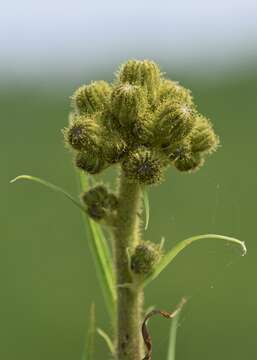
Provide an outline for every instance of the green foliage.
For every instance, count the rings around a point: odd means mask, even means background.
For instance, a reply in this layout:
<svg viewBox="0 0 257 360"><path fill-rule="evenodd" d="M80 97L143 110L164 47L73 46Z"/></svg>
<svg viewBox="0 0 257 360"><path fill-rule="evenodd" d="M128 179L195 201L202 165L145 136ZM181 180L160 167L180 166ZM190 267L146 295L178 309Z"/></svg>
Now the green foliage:
<svg viewBox="0 0 257 360"><path fill-rule="evenodd" d="M179 324L180 314L181 316L182 306L177 312L173 318L171 324L170 329L170 333L168 347L167 360L175 360L176 358L176 346L177 332Z"/></svg>
<svg viewBox="0 0 257 360"><path fill-rule="evenodd" d="M115 348L113 343L108 334L101 329L99 328L97 328L97 330L98 334L102 337L106 344L112 356L116 355L115 354Z"/></svg>
<svg viewBox="0 0 257 360"><path fill-rule="evenodd" d="M148 228L150 216L150 210L149 199L148 194L146 189L145 188L142 190L143 194L143 200L145 212L145 228L143 229L147 230Z"/></svg>
<svg viewBox="0 0 257 360"><path fill-rule="evenodd" d="M112 258L110 254L110 250L106 239L100 226L97 224L85 214L83 214L86 228L86 232L87 232L92 255L94 259L99 281L102 288L103 293L108 312L110 316L111 322L114 322L115 316L116 305L116 301L117 295L115 289L115 282L112 263L113 264ZM80 178L81 190L85 193L88 189L88 182L86 177L80 174Z"/></svg>
<svg viewBox="0 0 257 360"><path fill-rule="evenodd" d="M52 190L60 193L70 200L79 208L83 211L84 221L85 219L86 230L89 236L88 237L90 249L95 262L96 270L98 274L99 281L102 287L103 293L105 300L111 319L113 320L115 316L115 310L116 296L114 280L114 276L112 266L112 260L110 254L109 248L107 242L101 229L94 221L90 220L86 214L86 208L82 205L72 196L67 192L61 188L51 183L36 177L27 175L21 175L12 180L11 183L20 180L28 180L36 182L51 189ZM88 187L87 180L81 176L81 186L84 192Z"/></svg>
<svg viewBox="0 0 257 360"><path fill-rule="evenodd" d="M82 360L93 360L94 358L94 347L95 343L96 323L95 306L94 302L90 307L89 320L88 322L89 324L87 332L87 336L85 348L82 358Z"/></svg>
<svg viewBox="0 0 257 360"><path fill-rule="evenodd" d="M200 235L188 238L188 239L183 240L176 245L162 257L160 261L151 273L148 274L142 282L142 285L145 286L152 282L155 278L157 278L162 271L173 261L176 256L188 246L194 242L200 240L214 239L217 240L223 240L239 245L242 249L242 255L244 256L245 255L247 250L246 249L245 243L235 238L221 235L213 234L207 234L203 235Z"/></svg>

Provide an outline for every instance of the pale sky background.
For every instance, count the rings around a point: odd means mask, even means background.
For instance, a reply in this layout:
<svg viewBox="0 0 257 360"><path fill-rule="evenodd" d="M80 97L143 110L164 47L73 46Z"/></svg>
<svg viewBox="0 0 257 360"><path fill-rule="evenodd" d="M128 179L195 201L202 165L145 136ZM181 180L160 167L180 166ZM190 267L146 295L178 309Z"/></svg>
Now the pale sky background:
<svg viewBox="0 0 257 360"><path fill-rule="evenodd" d="M232 68L243 64L247 67L257 61L257 0L157 0L153 1L149 0L105 0L69 0L8 0L0 4L0 45L1 49L0 74L1 78L20 78L44 76L50 75L67 77L85 70L89 71L98 68L114 68L121 62L129 58L151 58L162 63L164 67L173 66L190 71L194 69L207 72L213 69Z"/></svg>

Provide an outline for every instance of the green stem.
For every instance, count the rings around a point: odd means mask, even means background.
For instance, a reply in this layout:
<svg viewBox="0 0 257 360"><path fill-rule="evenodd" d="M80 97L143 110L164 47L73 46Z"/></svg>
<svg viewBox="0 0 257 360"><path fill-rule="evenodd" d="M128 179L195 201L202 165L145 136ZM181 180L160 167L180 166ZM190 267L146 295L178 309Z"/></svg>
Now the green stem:
<svg viewBox="0 0 257 360"><path fill-rule="evenodd" d="M142 311L143 295L142 290L136 287L129 287L125 285L132 282L131 274L129 267L128 250L138 244L139 240L139 220L138 215L140 208L140 196L141 191L139 185L130 183L126 180L125 176L121 175L119 190L119 202L117 214L117 221L114 230L114 241L115 263L118 296L117 303L116 349L116 356L118 360L142 360L142 337L140 332L142 323Z"/></svg>

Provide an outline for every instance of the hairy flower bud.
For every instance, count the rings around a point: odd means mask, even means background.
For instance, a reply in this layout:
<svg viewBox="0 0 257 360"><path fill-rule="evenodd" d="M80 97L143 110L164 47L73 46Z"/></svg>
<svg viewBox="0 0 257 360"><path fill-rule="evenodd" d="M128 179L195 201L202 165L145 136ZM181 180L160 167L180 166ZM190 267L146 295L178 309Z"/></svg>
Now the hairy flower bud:
<svg viewBox="0 0 257 360"><path fill-rule="evenodd" d="M100 220L104 218L111 212L117 209L118 200L115 194L109 192L107 188L103 185L98 185L85 192L82 196L82 200L87 207L87 211L90 217L91 217L95 220Z"/></svg>
<svg viewBox="0 0 257 360"><path fill-rule="evenodd" d="M72 97L72 104L75 110L79 114L91 114L97 111L101 111L107 104L110 98L111 91L111 87L107 82L103 81L95 81L88 85L84 85L78 88L75 92Z"/></svg>
<svg viewBox="0 0 257 360"><path fill-rule="evenodd" d="M172 101L179 102L183 102L188 104L192 104L193 103L193 99L190 90L185 88L178 83L178 82L165 79L166 80L162 80L160 87L160 101L164 101L168 99Z"/></svg>
<svg viewBox="0 0 257 360"><path fill-rule="evenodd" d="M167 164L164 157L159 153L153 150L148 149L144 147L139 147L129 153L128 157L124 160L122 164L122 168L126 177L132 182L148 185L152 184L156 184L161 181L163 176L163 172Z"/></svg>
<svg viewBox="0 0 257 360"><path fill-rule="evenodd" d="M99 173L107 167L106 162L101 158L100 158L95 154L89 151L81 151L77 153L75 160L75 165L80 169L90 174L97 174Z"/></svg>
<svg viewBox="0 0 257 360"><path fill-rule="evenodd" d="M219 140L217 136L214 132L211 124L208 119L201 115L199 115L196 119L196 124L191 134L190 133L190 137L192 152L195 153L199 152L203 153L210 153L216 150L219 143Z"/></svg>
<svg viewBox="0 0 257 360"><path fill-rule="evenodd" d="M96 152L100 150L102 142L102 129L99 123L96 115L92 116L92 117L73 115L70 123L69 127L64 129L63 134L64 132L64 137L67 143L72 147L77 150L87 150Z"/></svg>
<svg viewBox="0 0 257 360"><path fill-rule="evenodd" d="M178 170L182 172L193 172L197 170L202 166L204 162L204 158L202 157L200 153L195 153L197 154L191 153L189 154L184 154L177 158L174 162L174 164L177 169Z"/></svg>
<svg viewBox="0 0 257 360"><path fill-rule="evenodd" d="M126 142L123 139L120 135L120 134L116 132L112 132L112 133L107 132L105 136L105 139L103 149L103 156L106 161L110 164L114 164L120 161L125 155L127 148Z"/></svg>
<svg viewBox="0 0 257 360"><path fill-rule="evenodd" d="M155 120L156 120L152 113L153 112L148 111L139 116L138 118L134 125L133 130L133 134L141 145L144 145L149 146L153 144L155 140Z"/></svg>
<svg viewBox="0 0 257 360"><path fill-rule="evenodd" d="M140 275L144 275L148 274L153 270L155 265L157 264L160 259L161 255L160 246L157 245L151 242L147 241L148 242L143 242L137 246L134 250L134 252L131 256L131 270L136 274Z"/></svg>
<svg viewBox="0 0 257 360"><path fill-rule="evenodd" d="M173 142L177 142L184 139L188 135L192 129L195 121L195 109L188 105L179 102L168 101L161 104L157 110L156 117L156 138L158 142L162 143Z"/></svg>
<svg viewBox="0 0 257 360"><path fill-rule="evenodd" d="M103 185L97 185L95 186L86 192L82 194L82 199L84 203L88 206L97 203L102 205L108 195L108 189Z"/></svg>
<svg viewBox="0 0 257 360"><path fill-rule="evenodd" d="M147 60L139 61L141 60L129 60L127 63L123 64L120 70L118 75L120 82L124 83L128 83L138 85L143 87L147 92L150 103L154 104L158 100L159 94L159 89L161 77L161 73L159 67L155 62Z"/></svg>
<svg viewBox="0 0 257 360"><path fill-rule="evenodd" d="M175 143L171 143L166 146L163 146L163 151L167 156L171 162L176 161L174 160L184 158L190 156L191 156L191 148L190 143L186 138L186 140Z"/></svg>
<svg viewBox="0 0 257 360"><path fill-rule="evenodd" d="M117 118L121 126L127 127L131 125L135 121L139 114L145 111L147 105L147 101L145 95L144 90L140 87L136 85L132 85L128 83L119 85L115 88L112 94L111 100L111 104L113 113Z"/></svg>

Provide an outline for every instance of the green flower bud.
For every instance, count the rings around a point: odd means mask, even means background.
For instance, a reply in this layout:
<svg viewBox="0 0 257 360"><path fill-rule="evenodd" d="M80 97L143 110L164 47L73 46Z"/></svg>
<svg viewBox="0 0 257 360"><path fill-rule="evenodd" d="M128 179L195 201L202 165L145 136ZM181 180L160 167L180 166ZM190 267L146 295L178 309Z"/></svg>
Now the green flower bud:
<svg viewBox="0 0 257 360"><path fill-rule="evenodd" d="M153 144L155 140L155 120L156 120L152 112L147 111L140 116L138 118L134 125L133 129L133 133L136 138L141 145L149 146Z"/></svg>
<svg viewBox="0 0 257 360"><path fill-rule="evenodd" d="M122 168L126 177L132 182L148 185L153 184L159 183L162 179L164 170L167 164L164 157L159 153L153 150L148 149L144 147L139 147L129 153L128 157L124 160L122 164Z"/></svg>
<svg viewBox="0 0 257 360"><path fill-rule="evenodd" d="M126 127L131 125L135 121L139 114L145 111L147 105L147 101L145 96L144 91L141 87L127 83L119 85L115 88L112 94L111 100L111 104L113 113L119 121L120 125Z"/></svg>
<svg viewBox="0 0 257 360"><path fill-rule="evenodd" d="M97 174L104 170L107 166L105 162L102 158L100 158L95 154L89 151L81 151L77 153L75 160L75 165L80 169L90 174Z"/></svg>
<svg viewBox="0 0 257 360"><path fill-rule="evenodd" d="M160 100L163 101L167 100L167 99L178 102L183 102L188 104L192 104L193 102L193 98L190 90L185 88L175 81L168 80L164 79L166 80L162 80L160 87Z"/></svg>
<svg viewBox="0 0 257 360"><path fill-rule="evenodd" d="M177 158L174 162L175 167L180 171L183 172L193 172L198 170L204 163L204 159L199 152L195 154L193 153L190 154L184 154Z"/></svg>
<svg viewBox="0 0 257 360"><path fill-rule="evenodd" d="M156 117L156 130L155 134L157 142L160 143L177 142L182 140L190 133L193 128L195 121L195 109L188 105L184 103L168 101L161 104L157 110Z"/></svg>
<svg viewBox="0 0 257 360"><path fill-rule="evenodd" d="M141 60L129 60L127 63L123 64L119 72L118 77L121 83L128 83L138 85L143 87L147 92L150 103L154 104L158 100L159 94L159 89L161 77L161 73L159 67L155 62L147 60L139 61Z"/></svg>
<svg viewBox="0 0 257 360"><path fill-rule="evenodd" d="M153 270L155 265L157 264L161 257L161 255L160 246L157 245L151 242L143 242L137 246L134 250L134 252L131 257L131 270L136 274L140 275L144 275L148 274Z"/></svg>
<svg viewBox="0 0 257 360"><path fill-rule="evenodd" d="M82 199L84 203L88 206L90 206L93 204L100 204L102 207L104 203L107 196L108 198L108 191L105 185L97 185L86 192L82 194Z"/></svg>
<svg viewBox="0 0 257 360"><path fill-rule="evenodd" d="M106 109L102 114L102 123L106 130L110 132L121 132L122 130L122 128L119 121L116 117L111 110L111 107L110 109Z"/></svg>
<svg viewBox="0 0 257 360"><path fill-rule="evenodd" d="M191 156L191 148L190 143L186 138L186 140L175 143L170 143L166 146L162 146L163 151L169 159L169 160L173 162L174 161L177 159L185 158L186 157Z"/></svg>
<svg viewBox="0 0 257 360"><path fill-rule="evenodd" d="M88 191L82 194L82 200L87 207L87 211L90 217L91 217L95 220L101 220L107 217L109 213L117 209L118 204L118 200L115 194L109 192L105 186L101 185L97 185Z"/></svg>
<svg viewBox="0 0 257 360"><path fill-rule="evenodd" d="M214 132L211 124L208 119L201 115L199 115L196 119L196 124L190 136L192 152L195 153L199 152L210 153L214 152L216 150L219 143L219 139L215 133Z"/></svg>
<svg viewBox="0 0 257 360"><path fill-rule="evenodd" d="M105 139L103 149L103 156L108 163L110 164L114 164L120 161L124 156L127 150L127 146L125 142L122 138L120 134L116 132L107 132L105 136Z"/></svg>
<svg viewBox="0 0 257 360"><path fill-rule="evenodd" d="M112 211L117 210L118 204L118 199L116 195L112 193L109 193L109 196L108 196L106 205L108 209L110 209Z"/></svg>
<svg viewBox="0 0 257 360"><path fill-rule="evenodd" d="M88 85L84 85L78 88L75 92L72 97L72 104L75 110L79 114L91 114L97 111L101 111L105 108L109 101L111 92L111 87L107 82L103 81L95 81Z"/></svg>
<svg viewBox="0 0 257 360"><path fill-rule="evenodd" d="M92 117L73 115L70 124L68 128L65 128L63 132L65 140L70 146L77 150L88 150L96 152L100 151L101 147L102 139L102 129L99 123L96 115L92 116Z"/></svg>

